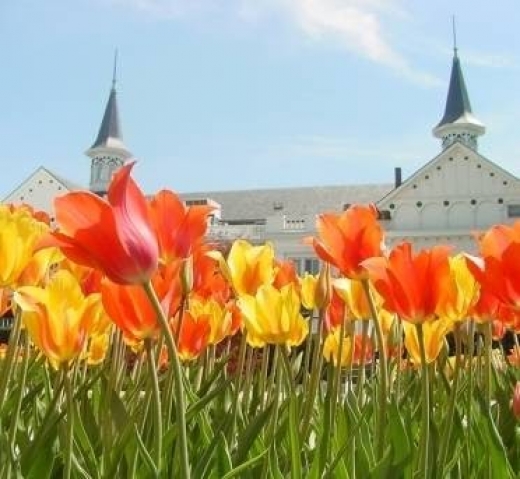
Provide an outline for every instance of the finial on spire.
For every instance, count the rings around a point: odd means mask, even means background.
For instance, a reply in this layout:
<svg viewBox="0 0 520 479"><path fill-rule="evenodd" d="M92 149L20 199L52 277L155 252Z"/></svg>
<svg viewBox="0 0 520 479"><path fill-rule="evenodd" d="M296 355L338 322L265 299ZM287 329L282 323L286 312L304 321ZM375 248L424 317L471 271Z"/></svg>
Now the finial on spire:
<svg viewBox="0 0 520 479"><path fill-rule="evenodd" d="M457 49L458 51L457 45L456 28L455 15L452 15L452 21L453 39L453 43L454 55L456 58L457 54Z"/></svg>
<svg viewBox="0 0 520 479"><path fill-rule="evenodd" d="M118 50L116 47L114 55L113 74L112 83L112 89L115 89L117 80L117 70L118 54Z"/></svg>

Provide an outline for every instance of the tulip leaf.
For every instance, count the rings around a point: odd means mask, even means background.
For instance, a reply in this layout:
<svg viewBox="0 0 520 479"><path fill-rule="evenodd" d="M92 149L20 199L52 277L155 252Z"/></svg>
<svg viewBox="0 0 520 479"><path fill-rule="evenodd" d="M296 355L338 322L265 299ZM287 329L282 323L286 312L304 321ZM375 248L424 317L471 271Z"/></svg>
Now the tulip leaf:
<svg viewBox="0 0 520 479"><path fill-rule="evenodd" d="M254 441L258 439L260 432L270 417L273 409L273 404L270 404L266 409L257 415L237 437L237 448L233 455L232 460L233 464L239 464L245 461L254 442Z"/></svg>
<svg viewBox="0 0 520 479"><path fill-rule="evenodd" d="M229 449L224 433L220 432L217 437L218 437L217 448L217 465L218 477L221 477L228 473L232 469L232 465L231 458L229 453Z"/></svg>
<svg viewBox="0 0 520 479"><path fill-rule="evenodd" d="M301 456L298 420L298 411L297 396L292 395L288 398L289 404L289 437L290 447L291 469L291 477L295 479L302 477L301 464Z"/></svg>
<svg viewBox="0 0 520 479"><path fill-rule="evenodd" d="M264 449L261 453L254 457L244 462L238 466L234 469L228 472L222 479L232 479L238 477L256 477L253 471L255 470L255 466L257 466L265 455L269 449ZM242 473L246 473L246 475L242 475Z"/></svg>

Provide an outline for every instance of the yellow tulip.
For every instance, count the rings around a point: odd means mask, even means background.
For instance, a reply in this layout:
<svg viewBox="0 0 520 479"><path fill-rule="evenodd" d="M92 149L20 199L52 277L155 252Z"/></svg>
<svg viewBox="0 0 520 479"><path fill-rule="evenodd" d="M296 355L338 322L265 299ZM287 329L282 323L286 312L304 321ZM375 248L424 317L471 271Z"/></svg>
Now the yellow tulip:
<svg viewBox="0 0 520 479"><path fill-rule="evenodd" d="M216 251L210 252L207 254L218 261L223 275L233 287L237 295L255 295L259 287L266 284L272 284L275 276L275 262L274 249L271 243L267 243L263 245L255 246L244 240L235 240L230 250L226 261L220 252Z"/></svg>
<svg viewBox="0 0 520 479"><path fill-rule="evenodd" d="M437 358L443 346L446 335L450 332L452 323L446 319L436 319L438 320L429 321L422 323L424 341L426 356L426 361L428 364L434 362ZM405 337L404 342L406 348L412 359L415 364L421 364L421 357L416 325L403 320L402 323Z"/></svg>
<svg viewBox="0 0 520 479"><path fill-rule="evenodd" d="M46 288L30 286L21 287L15 292L14 300L22 310L22 319L34 343L48 359L52 366L57 369L63 364L68 364L76 359L83 351L88 341L99 300L93 295L85 297L82 292L80 286L74 276L66 270L59 270L50 280Z"/></svg>
<svg viewBox="0 0 520 479"><path fill-rule="evenodd" d="M12 286L16 284L21 274L28 264L33 255L34 249L36 244L48 230L49 228L46 224L36 220L27 209L21 208L10 208L4 205L0 205L0 287Z"/></svg>
<svg viewBox="0 0 520 479"><path fill-rule="evenodd" d="M364 320L371 319L372 315L370 309L367 297L361 281L359 280L354 280L347 278L338 278L333 281L333 286L339 295L345 302L347 306L350 318L353 319Z"/></svg>
<svg viewBox="0 0 520 479"><path fill-rule="evenodd" d="M108 332L101 334L93 334L91 337L87 347L86 356L87 363L90 365L96 365L102 362L105 358L110 342L110 334Z"/></svg>
<svg viewBox="0 0 520 479"><path fill-rule="evenodd" d="M304 308L310 311L314 310L316 307L316 292L318 284L318 277L307 272L306 271L304 275L301 279L301 298L302 304Z"/></svg>
<svg viewBox="0 0 520 479"><path fill-rule="evenodd" d="M323 346L323 356L327 362L332 362L337 368L338 364L342 367L346 367L351 364L352 356L352 341L350 336L344 336L342 342L340 336L341 328L334 328L326 337ZM340 346L341 348L341 354L340 351Z"/></svg>
<svg viewBox="0 0 520 479"><path fill-rule="evenodd" d="M480 286L468 268L466 258L460 254L449 258L449 266L452 280L443 285L441 294L438 301L436 312L439 317L448 319L453 322L467 319L470 310L477 301L479 297Z"/></svg>
<svg viewBox="0 0 520 479"><path fill-rule="evenodd" d="M211 330L209 335L208 344L217 344L223 340L227 336L232 334L233 324L232 312L227 308L212 298L206 300L199 298L193 298L189 304L189 311L195 319L203 315L208 318Z"/></svg>
<svg viewBox="0 0 520 479"><path fill-rule="evenodd" d="M308 333L308 324L300 312L300 299L292 282L279 290L270 285L263 285L259 287L256 296L246 295L239 298L238 305L242 312L247 336L248 343L254 347L262 347L266 344L277 344L289 346L296 346L302 343Z"/></svg>

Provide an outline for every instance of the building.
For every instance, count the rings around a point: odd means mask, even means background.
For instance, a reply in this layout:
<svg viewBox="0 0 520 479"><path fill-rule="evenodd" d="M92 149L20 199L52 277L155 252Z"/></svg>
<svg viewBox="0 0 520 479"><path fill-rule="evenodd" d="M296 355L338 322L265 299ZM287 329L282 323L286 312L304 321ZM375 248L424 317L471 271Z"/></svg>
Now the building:
<svg viewBox="0 0 520 479"><path fill-rule="evenodd" d="M485 126L473 115L458 54L455 47L444 114L433 130L433 135L441 140L441 152L403 182L401 169L396 167L394 182L386 184L329 186L236 191L217 191L182 194L186 204L212 204L215 208L209 229L209 238L224 241L243 238L255 243L272 241L279 257L294 260L300 272L317 270L318 262L310 248L303 243L303 238L315 233L315 216L322 212L340 212L353 203L375 203L387 233L387 243L394 244L403 240L410 240L418 247L426 247L438 243L452 244L458 250L474 251L474 233L495 224L511 222L520 216L520 180L478 152L478 138L485 133ZM86 153L91 159L90 189L98 194L105 194L111 174L131 156L122 139L117 103L117 93L114 79L98 135ZM56 195L79 188L41 166L40 168L9 194L3 201L15 203L25 202L51 213L52 198Z"/></svg>

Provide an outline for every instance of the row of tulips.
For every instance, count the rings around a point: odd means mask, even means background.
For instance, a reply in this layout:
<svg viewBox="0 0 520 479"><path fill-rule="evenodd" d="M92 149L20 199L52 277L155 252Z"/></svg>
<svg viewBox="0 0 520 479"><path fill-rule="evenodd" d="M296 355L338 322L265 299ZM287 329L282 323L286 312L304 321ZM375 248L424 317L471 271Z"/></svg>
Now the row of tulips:
<svg viewBox="0 0 520 479"><path fill-rule="evenodd" d="M509 477L520 469L520 388L517 384L520 352L516 334L520 324L520 225L492 227L475 240L479 255L453 254L447 245L415 252L407 242L387 250L375 206L354 205L341 214L326 213L317 218L317 236L305 240L322 262L320 274L298 276L291 262L278 260L271 244L254 245L239 239L228 245L209 244L205 238L211 207L185 205L173 192L164 190L147 199L131 177L132 162L115 173L106 200L88 192L73 192L55 199L55 227L45 215L25 206L0 206L0 313L15 316L7 347L0 350L0 477L170 477L175 478L298 477ZM508 332L513 335L514 349L492 348Z"/></svg>

